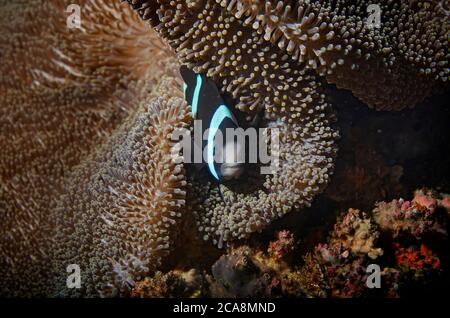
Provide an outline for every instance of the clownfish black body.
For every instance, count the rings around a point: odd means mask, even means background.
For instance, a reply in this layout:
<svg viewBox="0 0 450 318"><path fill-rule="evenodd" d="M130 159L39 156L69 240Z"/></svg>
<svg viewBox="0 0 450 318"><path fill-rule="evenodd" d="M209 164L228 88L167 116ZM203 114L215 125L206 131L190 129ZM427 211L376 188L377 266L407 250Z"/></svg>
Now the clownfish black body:
<svg viewBox="0 0 450 318"><path fill-rule="evenodd" d="M206 154L205 163L213 177L218 181L223 181L240 178L244 169L244 162L239 160L241 152L246 150L234 140L227 140L227 128L235 129L239 127L238 122L228 106L226 104L214 82L203 74L198 74L184 66L179 69L184 82L184 93L186 101L191 106L194 119L202 121L202 137L207 130L207 138L199 146L203 150L206 146ZM219 142L217 136L220 131L222 138L222 142ZM215 160L215 158L221 158L221 160Z"/></svg>

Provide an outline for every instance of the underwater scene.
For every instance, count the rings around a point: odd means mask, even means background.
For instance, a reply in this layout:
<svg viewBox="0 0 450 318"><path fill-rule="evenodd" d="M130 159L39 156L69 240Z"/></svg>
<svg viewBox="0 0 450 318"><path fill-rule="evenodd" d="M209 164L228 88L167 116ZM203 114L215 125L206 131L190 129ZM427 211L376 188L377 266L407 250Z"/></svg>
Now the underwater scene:
<svg viewBox="0 0 450 318"><path fill-rule="evenodd" d="M0 298L168 298L181 299L384 298L440 297L450 285L450 85L450 1L443 0L0 0ZM274 312L273 302L255 305L222 307L225 312ZM195 311L187 301L172 308L172 312Z"/></svg>

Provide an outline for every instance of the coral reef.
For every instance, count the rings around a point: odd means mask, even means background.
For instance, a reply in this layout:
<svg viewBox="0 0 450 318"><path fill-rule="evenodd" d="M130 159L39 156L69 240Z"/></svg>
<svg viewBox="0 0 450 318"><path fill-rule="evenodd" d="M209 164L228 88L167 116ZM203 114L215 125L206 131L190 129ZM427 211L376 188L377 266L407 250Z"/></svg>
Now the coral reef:
<svg viewBox="0 0 450 318"><path fill-rule="evenodd" d="M275 260L279 260L285 258L294 248L294 244L295 242L293 234L288 231L284 230L277 233L277 240L270 242L268 249L268 253L271 258Z"/></svg>
<svg viewBox="0 0 450 318"><path fill-rule="evenodd" d="M143 281L137 282L132 291L131 297L136 298L160 298L177 297L190 298L202 296L202 289L204 285L203 278L194 268L186 272L184 272L175 270L165 274L159 271L151 278L146 277Z"/></svg>
<svg viewBox="0 0 450 318"><path fill-rule="evenodd" d="M438 296L449 280L448 238L443 236L441 231L433 232L434 236L424 237L414 237L415 227L404 227L403 230L411 235L410 239L399 237L395 231L396 227L385 228L379 225L377 214L380 206L397 205L398 199L388 203L382 202L370 213L365 213L355 209L350 209L338 218L327 242L317 244L312 251L303 255L303 260L286 256L294 253L303 243L298 243L291 232L284 230L276 234L276 239L268 244L267 250L263 245L252 247L245 245L232 248L212 265L210 273L204 273L205 278L198 290L203 290L203 296L216 297L363 297L401 297L420 294L426 291ZM448 196L425 190L415 192L413 202L420 202L424 213L431 214L442 212L442 218L437 219L436 228L446 228L450 217L448 206ZM374 266L379 269L380 285L373 287L369 286ZM394 217L396 209L386 209L383 215ZM165 283L158 285L153 285L153 290L158 293L161 288L166 289ZM167 296L178 297L183 294L175 290ZM168 278L178 272L176 270L166 274ZM423 220L415 219L418 224L424 224ZM150 286L150 282L146 279L143 284ZM142 288L135 287L137 294ZM150 291L145 292L150 295Z"/></svg>
<svg viewBox="0 0 450 318"><path fill-rule="evenodd" d="M398 210L386 207L398 206L398 200L394 200L390 203L380 202L369 216L351 208L346 215L338 220L327 244L319 244L315 249L314 253L308 255L304 258L305 264L299 271L288 276L289 284L298 287L297 291L301 294L313 297L369 297L373 296L398 297L412 292L405 287L424 288L428 285L439 286L443 275L443 268L448 269L448 264L441 266L441 259L448 257L442 249L448 237L442 237L443 229L447 227L449 216L447 212L432 224L427 220L416 218L410 222L416 226L403 226L402 230L412 236L412 239L398 237L398 225L386 226L387 219L392 220L397 217ZM370 272L366 269L372 264L379 265L381 272L381 289L369 288L366 283ZM438 196L433 192L426 192L422 190L416 192L414 200L423 200L429 202L437 202ZM417 228L438 229L438 231L433 231L433 237L426 238L417 234ZM427 208L423 207L423 213L428 215L436 213L434 209L443 210L442 206L434 205ZM405 207L409 205L408 201L401 200ZM384 210L382 214L385 219L380 218L380 209ZM441 289L436 288L434 293L438 293Z"/></svg>
<svg viewBox="0 0 450 318"><path fill-rule="evenodd" d="M315 252L305 257L305 265L300 269L298 273L293 273L287 277L291 284L298 287L297 291L308 297L323 297L327 296L336 297L360 297L365 289L367 277L366 268L370 263L376 263L378 258L383 255L383 251L378 245L378 239L380 234L374 221L366 214L358 210L350 209L347 213L337 220L336 224L329 240L327 244L318 244L315 248Z"/></svg>
<svg viewBox="0 0 450 318"><path fill-rule="evenodd" d="M408 248L400 247L400 244L397 243L395 247L396 249L395 253L397 265L404 271L414 271L414 278L417 279L421 278L427 271L434 270L438 270L440 267L440 259L434 255L432 251L423 244L420 247L420 249L413 247Z"/></svg>
<svg viewBox="0 0 450 318"><path fill-rule="evenodd" d="M441 200L432 193L420 190L415 193L413 201L406 201L402 199L393 201L389 203L382 202L378 204L374 211L374 217L382 230L391 232L394 237L402 235L411 235L420 240L423 236L430 235L440 235L447 236L446 223L442 223L442 210L438 207L442 207Z"/></svg>
<svg viewBox="0 0 450 318"><path fill-rule="evenodd" d="M209 277L210 285L210 295L213 297L273 297L279 284L277 279L273 270L264 263L264 258L260 259L259 255L252 255L252 250L246 247L242 247L231 251L229 254L221 256L211 268L212 277Z"/></svg>
<svg viewBox="0 0 450 318"><path fill-rule="evenodd" d="M379 203L372 216L355 209L339 219L329 241L292 266L297 242L292 233L282 230L268 248L237 247L220 257L207 275L196 270L157 271L176 244L186 225L194 225L201 238L221 247L260 231L288 212L310 206L316 195L325 189L333 172L338 140L335 115L323 89L325 81L347 89L376 109L401 109L415 104L446 85L448 78L448 20L448 13L437 1L377 2L386 14L381 29L370 29L365 23L365 5L362 0L347 8L342 1L271 2L226 0L164 1L129 0L131 7L123 1L78 0L83 9L80 29L67 27L69 0L0 1L0 148L0 296L110 297L115 296L154 297L226 296L231 297L322 296L351 297L367 295L365 265L380 259L388 265L383 271L388 286L382 291L391 296L401 295L396 285L413 277L413 281L433 280L447 263L430 238L446 240L449 199L424 192L409 203ZM281 143L278 174L261 176L257 167L249 167L243 182L216 185L205 175L174 161L170 136L175 129L189 127L192 120L189 107L183 100L178 71L180 62L211 77L219 85L225 99L242 112L237 115L246 128L255 115L264 114L259 127L279 128ZM398 184L399 171L375 159L380 184L368 168L358 185L379 190L387 179ZM80 265L82 288L73 290L66 285L67 265ZM385 234L393 238L395 244L386 245L381 238ZM173 48L166 46L158 34ZM147 19L156 32L145 23Z"/></svg>

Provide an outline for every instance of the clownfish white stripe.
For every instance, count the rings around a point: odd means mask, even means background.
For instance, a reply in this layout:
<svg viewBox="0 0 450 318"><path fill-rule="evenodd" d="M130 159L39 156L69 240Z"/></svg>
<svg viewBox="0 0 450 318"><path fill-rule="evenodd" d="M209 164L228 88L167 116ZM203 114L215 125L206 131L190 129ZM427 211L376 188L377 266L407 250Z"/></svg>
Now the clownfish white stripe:
<svg viewBox="0 0 450 318"><path fill-rule="evenodd" d="M237 122L230 111L225 105L222 105L217 108L211 120L209 128L207 144L207 159L208 167L212 175L219 181L219 177L214 165L214 139L217 131L220 125L225 118L230 118L233 122Z"/></svg>
<svg viewBox="0 0 450 318"><path fill-rule="evenodd" d="M193 96L192 105L192 111L194 118L197 116L198 107L199 95L201 90L203 79L202 81L202 76L199 74L197 74L197 80Z"/></svg>

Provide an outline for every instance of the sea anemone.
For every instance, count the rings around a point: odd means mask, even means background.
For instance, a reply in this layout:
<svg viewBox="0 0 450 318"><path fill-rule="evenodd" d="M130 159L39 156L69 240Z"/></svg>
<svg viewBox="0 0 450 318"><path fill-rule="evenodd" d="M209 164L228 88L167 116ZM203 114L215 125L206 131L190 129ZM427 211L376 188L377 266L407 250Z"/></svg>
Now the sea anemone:
<svg viewBox="0 0 450 318"><path fill-rule="evenodd" d="M252 110L263 103L267 111L292 114L296 112L301 97L288 94L293 89L297 94L305 83L290 72L301 66L325 77L327 81L350 90L367 104L378 109L400 109L414 106L449 79L448 57L449 13L439 1L398 1L382 0L372 1L356 0L349 5L346 1L295 1L229 0L159 1L129 0L132 5L176 50L181 61L213 77L222 84L222 89L235 97L241 110ZM382 22L376 25L368 16L378 10Z"/></svg>
<svg viewBox="0 0 450 318"><path fill-rule="evenodd" d="M2 216L0 248L1 295L34 295L109 296L128 291L136 278L154 269L169 249L185 198L184 166L171 161L170 133L175 129L186 127L191 121L189 108L182 99L179 80L174 76L174 58L170 52L126 4L103 1L82 1L81 29L71 29L66 26L68 1L35 1L1 2L0 23L0 49L3 58L0 67L0 146L0 212ZM67 289L67 266L76 263L81 269L82 289Z"/></svg>
<svg viewBox="0 0 450 318"><path fill-rule="evenodd" d="M198 72L204 72L218 84L224 95L229 97L235 104L236 108L250 115L263 111L266 117L261 126L280 129L279 169L273 175L262 175L257 171L248 171L246 183L214 185L205 175L194 175L189 179L188 204L196 214L198 227L206 241L210 239L220 246L234 238L246 238L253 232L261 230L273 221L295 208L309 206L315 195L324 189L332 174L338 134L333 127L334 114L322 91L322 84L313 70L306 69L286 53L265 40L263 36L213 1L152 1L128 1L140 13L175 50L180 61Z"/></svg>
<svg viewBox="0 0 450 318"><path fill-rule="evenodd" d="M68 26L70 0L0 1L0 75L0 210L2 221L0 235L0 296L105 296L128 295L138 280L157 270L162 260L170 251L182 217L194 217L203 238L221 246L234 239L246 238L292 210L309 206L316 195L324 189L332 174L338 134L334 126L335 115L322 89L325 81L347 88L368 104L379 109L400 109L414 105L444 84L448 78L448 21L439 21L447 12L435 1L379 2L385 21L379 30L365 25L365 3L359 0L349 7L342 1L228 1L222 0L164 1L128 0L142 19L125 3L102 0L80 1L80 25ZM192 121L189 107L183 100L178 68L181 63L214 79L225 99L243 113L244 127L256 115L262 115L261 127L280 130L280 148L271 154L278 155L276 173L261 176L259 167L249 167L244 181L217 185L204 173L198 173L174 160L171 135L177 129L188 128ZM68 265L80 266L82 283L80 289L67 287ZM376 257L378 249L349 241L350 251ZM361 235L370 235L371 226L358 228ZM147 19L156 32L146 24Z"/></svg>

